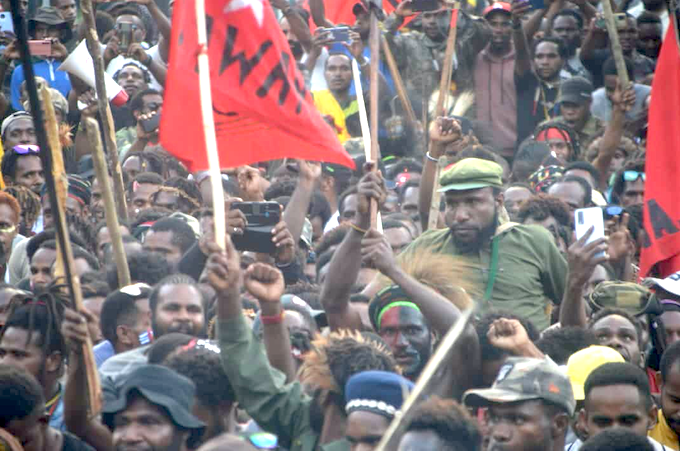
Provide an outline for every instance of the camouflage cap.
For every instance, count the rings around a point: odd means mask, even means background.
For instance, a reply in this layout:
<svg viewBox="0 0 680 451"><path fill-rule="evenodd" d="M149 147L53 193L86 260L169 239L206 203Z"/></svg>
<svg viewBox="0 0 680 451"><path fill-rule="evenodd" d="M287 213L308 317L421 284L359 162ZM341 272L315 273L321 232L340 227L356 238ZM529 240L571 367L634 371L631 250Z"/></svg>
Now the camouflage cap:
<svg viewBox="0 0 680 451"><path fill-rule="evenodd" d="M571 383L567 375L550 358L543 359L511 357L507 359L505 363L500 369L497 377L492 387L488 389L481 389L469 390L464 394L463 401L466 406L481 407L496 404L513 403L534 400L542 400L564 408L569 414L573 415L576 403L574 399Z"/></svg>
<svg viewBox="0 0 680 451"><path fill-rule="evenodd" d="M503 170L500 165L492 161L476 158L465 158L446 167L443 171L440 177L440 182L441 188L437 191L444 192L455 190L466 190L477 189L487 187L494 187L501 188L503 185L502 178Z"/></svg>
<svg viewBox="0 0 680 451"><path fill-rule="evenodd" d="M635 316L645 313L654 313L647 311L650 306L651 292L648 288L638 284L630 282L612 281L604 281L597 285L589 297L589 301L593 310L601 310L605 308L617 308L628 312Z"/></svg>

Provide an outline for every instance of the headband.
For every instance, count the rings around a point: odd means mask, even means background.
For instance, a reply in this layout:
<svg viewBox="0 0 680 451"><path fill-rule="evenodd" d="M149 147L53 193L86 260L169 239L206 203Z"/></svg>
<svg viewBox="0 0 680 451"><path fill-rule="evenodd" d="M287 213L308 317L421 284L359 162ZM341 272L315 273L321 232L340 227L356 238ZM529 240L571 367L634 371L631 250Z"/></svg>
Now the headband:
<svg viewBox="0 0 680 451"><path fill-rule="evenodd" d="M569 134L559 129L555 128L548 128L538 133L536 137L536 141L547 141L553 139L560 139L570 143L571 141Z"/></svg>
<svg viewBox="0 0 680 451"><path fill-rule="evenodd" d="M378 314L376 322L379 330L382 318L385 313L389 310L396 307L407 307L412 308L419 312L421 312L420 308L414 303L409 301L396 301L388 304L380 310L379 314Z"/></svg>

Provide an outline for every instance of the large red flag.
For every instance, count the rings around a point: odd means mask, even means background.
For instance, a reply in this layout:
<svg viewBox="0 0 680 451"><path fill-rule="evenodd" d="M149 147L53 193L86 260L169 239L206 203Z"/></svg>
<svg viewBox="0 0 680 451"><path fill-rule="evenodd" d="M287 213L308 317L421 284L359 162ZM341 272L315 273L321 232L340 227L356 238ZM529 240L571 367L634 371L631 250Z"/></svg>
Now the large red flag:
<svg viewBox="0 0 680 451"><path fill-rule="evenodd" d="M328 162L354 167L353 162L340 143L331 127L325 123L315 108L310 93L306 91L303 79L267 0L208 0L205 5L208 34L208 48L214 117L221 168L232 167L286 157ZM166 149L186 164L191 171L208 169L206 149L200 110L199 84L196 66L198 51L194 1L185 0L176 4L173 16L172 38L160 132L161 142Z"/></svg>
<svg viewBox="0 0 680 451"><path fill-rule="evenodd" d="M680 203L677 196L680 190L680 56L672 20L664 40L656 68L652 87L645 171L646 175L643 215L647 240L642 249L640 265L640 276L645 277L656 263L661 278L680 270Z"/></svg>

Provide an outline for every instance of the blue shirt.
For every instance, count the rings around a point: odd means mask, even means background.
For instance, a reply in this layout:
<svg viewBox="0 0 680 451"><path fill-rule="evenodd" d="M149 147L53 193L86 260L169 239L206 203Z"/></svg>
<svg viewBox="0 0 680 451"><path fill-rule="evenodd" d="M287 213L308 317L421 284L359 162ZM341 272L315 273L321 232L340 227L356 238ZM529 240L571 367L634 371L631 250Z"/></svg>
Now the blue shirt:
<svg viewBox="0 0 680 451"><path fill-rule="evenodd" d="M57 69L62 63L55 60L49 60L45 59L34 62L33 65L35 76L44 78L52 88L57 89L66 98L71 89L71 83L68 73L64 71L58 71ZM14 69L11 79L11 100L12 108L17 111L24 110L23 106L20 101L20 91L21 85L25 78L23 69L23 65L19 65Z"/></svg>

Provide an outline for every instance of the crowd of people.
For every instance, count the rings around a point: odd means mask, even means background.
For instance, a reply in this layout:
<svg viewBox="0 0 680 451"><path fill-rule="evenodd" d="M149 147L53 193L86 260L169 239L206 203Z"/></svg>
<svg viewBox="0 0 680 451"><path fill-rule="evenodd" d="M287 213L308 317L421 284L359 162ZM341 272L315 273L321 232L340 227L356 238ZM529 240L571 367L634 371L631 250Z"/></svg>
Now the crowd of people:
<svg viewBox="0 0 680 451"><path fill-rule="evenodd" d="M59 67L84 38L86 27L76 0L18 0L31 40L42 43L31 60L38 84L50 87L69 185L64 212L84 306L77 307L65 288L55 223L19 52L13 32L0 20L1 135L0 252L0 442L2 449L34 451L335 450L375 450L394 420L402 424L387 448L402 451L539 451L680 450L680 274L639 274L640 252L646 242L643 220L648 112L657 57L672 19L662 0L618 0L611 3L629 83L621 83L599 0L500 1L470 0L461 4L451 28L452 5L437 1L403 0L386 13L361 0L347 3L350 23L332 23L330 0L269 0L318 110L357 165L354 170L339 165L290 159L223 169L220 182L226 201L224 249L215 238L211 175L203 171L191 173L158 142L171 35L173 0L96 1L96 23L106 70L129 96L124 106L111 105L127 206L116 235L107 226L103 188L113 182L97 178L84 119L101 119L92 87ZM383 42L379 65L379 161L365 161L357 89L370 99L370 21L375 12ZM401 409L448 332L460 320L463 330L410 410ZM579 210L595 207L605 221L604 237L574 234ZM97 372L101 387L101 412L92 412L87 380ZM452 77L446 93L439 92L441 74L450 60ZM447 37L456 32L454 58L446 59ZM118 263L126 261L131 283L123 282ZM361 88L354 83L353 60L360 69ZM435 111L440 95L446 95L445 112ZM0 0L1 10L10 12L10 0ZM415 119L403 107L410 102Z"/></svg>

